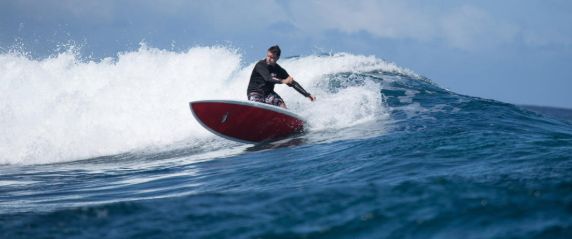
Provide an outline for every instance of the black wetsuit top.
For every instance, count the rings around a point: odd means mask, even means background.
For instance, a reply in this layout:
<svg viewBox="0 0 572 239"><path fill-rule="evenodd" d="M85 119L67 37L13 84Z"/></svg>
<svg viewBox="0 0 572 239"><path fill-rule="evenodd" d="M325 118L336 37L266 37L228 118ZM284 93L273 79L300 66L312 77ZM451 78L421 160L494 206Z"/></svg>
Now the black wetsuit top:
<svg viewBox="0 0 572 239"><path fill-rule="evenodd" d="M281 79L285 79L289 77L289 75L280 65L276 64L272 65L266 64L266 60L260 60L255 66L253 70L251 75L250 80L247 91L247 95L252 92L256 92L261 94L265 96L274 91L274 84L281 84ZM304 90L300 84L293 80L292 84L288 84L288 86L292 87L301 94L308 98L311 94ZM273 79L277 78L278 80Z"/></svg>
<svg viewBox="0 0 572 239"><path fill-rule="evenodd" d="M273 79L273 77L280 79L285 79L289 77L289 75L279 64L270 65L265 62L265 60L260 60L255 66L252 72L247 90L247 94L252 92L256 92L266 96L274 90L274 85L282 83L280 82L282 81Z"/></svg>

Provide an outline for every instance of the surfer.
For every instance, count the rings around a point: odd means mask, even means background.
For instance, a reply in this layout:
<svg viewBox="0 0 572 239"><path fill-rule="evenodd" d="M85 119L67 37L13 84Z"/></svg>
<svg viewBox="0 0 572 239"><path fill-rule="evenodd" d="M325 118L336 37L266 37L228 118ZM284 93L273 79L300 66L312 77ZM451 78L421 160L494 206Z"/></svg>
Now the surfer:
<svg viewBox="0 0 572 239"><path fill-rule="evenodd" d="M283 100L274 90L274 84L285 84L291 87L312 101L313 101L317 98L304 90L301 85L294 80L281 66L276 63L280 57L281 51L278 45L273 45L267 51L266 58L257 62L252 72L247 91L248 100L279 106L283 108L287 108Z"/></svg>

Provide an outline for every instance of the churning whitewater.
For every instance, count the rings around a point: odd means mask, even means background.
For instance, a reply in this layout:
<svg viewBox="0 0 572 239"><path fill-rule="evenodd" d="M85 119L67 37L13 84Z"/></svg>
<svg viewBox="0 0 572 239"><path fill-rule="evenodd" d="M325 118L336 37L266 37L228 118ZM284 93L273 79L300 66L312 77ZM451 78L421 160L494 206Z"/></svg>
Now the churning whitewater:
<svg viewBox="0 0 572 239"><path fill-rule="evenodd" d="M213 137L198 125L190 115L187 105L189 101L215 99L246 100L245 93L253 63L245 65L235 50L221 47L199 47L180 53L142 47L138 51L122 53L116 58L107 58L100 61L83 61L74 52L67 52L45 59L37 60L18 54L1 54L0 59L0 91L1 133L0 164L37 164L70 161L166 146L182 142L188 148L194 142L199 146ZM327 75L344 72L363 72L379 70L413 74L390 63L371 57L341 54L330 56L311 56L284 60L280 63L288 69L296 78L319 96L320 100L314 104L308 104L287 87L277 87L277 92L285 98L290 108L306 118L312 131L340 129L386 117L384 106L381 102L380 85L368 79L363 84L348 86L335 93L326 92ZM229 142L218 139L208 143L227 147Z"/></svg>
<svg viewBox="0 0 572 239"><path fill-rule="evenodd" d="M238 50L222 47L195 47L182 53L143 46L136 51L119 53L117 57L92 61L72 52L65 52L42 60L16 53L2 53L0 59L0 238L349 238L568 238L572 232L572 119L544 115L511 104L458 94L444 89L422 76L376 57L344 53L295 57L281 60L280 64L319 99L313 104L289 87L277 85L276 89L291 110L305 118L309 127L305 134L282 141L258 145L239 144L212 135L196 122L187 106L189 101L216 99L246 100L246 87L254 62L244 62Z"/></svg>

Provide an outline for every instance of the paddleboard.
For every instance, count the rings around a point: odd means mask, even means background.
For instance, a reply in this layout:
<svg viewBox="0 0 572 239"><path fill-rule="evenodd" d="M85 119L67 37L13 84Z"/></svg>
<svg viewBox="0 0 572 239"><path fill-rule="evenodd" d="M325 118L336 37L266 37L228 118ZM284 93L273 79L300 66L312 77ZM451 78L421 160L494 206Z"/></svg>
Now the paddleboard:
<svg viewBox="0 0 572 239"><path fill-rule="evenodd" d="M218 136L231 140L246 143L257 143L261 142L279 140L302 132L304 127L304 122L301 117L285 109L272 105L249 101L217 100L208 100L204 101L195 101L189 103L193 115L200 124L208 130Z"/></svg>

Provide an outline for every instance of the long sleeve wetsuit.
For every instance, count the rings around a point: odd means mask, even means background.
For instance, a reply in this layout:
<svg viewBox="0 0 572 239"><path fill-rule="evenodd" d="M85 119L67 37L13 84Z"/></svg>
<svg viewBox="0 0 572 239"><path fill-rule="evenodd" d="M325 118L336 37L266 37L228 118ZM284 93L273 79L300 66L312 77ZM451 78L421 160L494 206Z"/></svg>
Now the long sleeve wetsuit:
<svg viewBox="0 0 572 239"><path fill-rule="evenodd" d="M294 81L293 80L292 84L288 84L288 86L292 87L301 94L305 96L305 97L309 97L311 94L304 90L300 84L298 82Z"/></svg>

